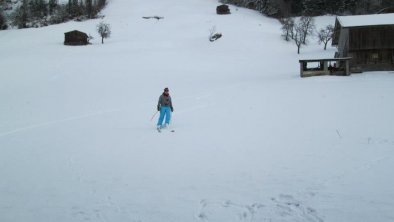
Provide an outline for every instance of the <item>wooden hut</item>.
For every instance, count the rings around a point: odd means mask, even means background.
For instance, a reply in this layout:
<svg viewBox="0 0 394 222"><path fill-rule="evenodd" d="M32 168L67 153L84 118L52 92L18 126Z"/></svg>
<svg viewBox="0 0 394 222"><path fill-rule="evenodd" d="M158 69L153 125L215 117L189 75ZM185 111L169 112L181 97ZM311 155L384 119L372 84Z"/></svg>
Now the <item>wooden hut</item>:
<svg viewBox="0 0 394 222"><path fill-rule="evenodd" d="M64 45L87 45L88 43L88 36L86 33L76 30L68 32L65 33L65 38Z"/></svg>
<svg viewBox="0 0 394 222"><path fill-rule="evenodd" d="M222 4L224 5L221 5L217 6L216 10L217 14L222 14L220 15L225 14L230 14L230 10L228 6L229 5Z"/></svg>
<svg viewBox="0 0 394 222"><path fill-rule="evenodd" d="M337 52L335 57L351 57L350 64L350 69L352 72L369 71L375 71L394 70L394 13L389 14L378 14L368 15L346 16L340 16L336 18L332 45L337 46Z"/></svg>

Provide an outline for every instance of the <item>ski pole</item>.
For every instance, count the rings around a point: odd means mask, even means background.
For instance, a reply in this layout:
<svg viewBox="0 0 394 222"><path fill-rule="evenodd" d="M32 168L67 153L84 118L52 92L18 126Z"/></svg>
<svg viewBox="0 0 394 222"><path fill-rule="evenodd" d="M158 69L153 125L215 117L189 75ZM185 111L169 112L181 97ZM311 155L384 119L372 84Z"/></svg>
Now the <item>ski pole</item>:
<svg viewBox="0 0 394 222"><path fill-rule="evenodd" d="M153 119L159 111L156 111L152 117L151 120L152 122Z"/></svg>

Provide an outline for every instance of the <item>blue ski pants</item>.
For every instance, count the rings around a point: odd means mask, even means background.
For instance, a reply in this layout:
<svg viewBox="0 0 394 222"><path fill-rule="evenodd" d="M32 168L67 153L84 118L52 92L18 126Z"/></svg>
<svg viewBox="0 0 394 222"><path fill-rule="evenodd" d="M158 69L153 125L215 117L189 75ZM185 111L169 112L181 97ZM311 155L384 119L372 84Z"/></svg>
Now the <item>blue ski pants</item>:
<svg viewBox="0 0 394 222"><path fill-rule="evenodd" d="M161 107L160 108L160 115L158 121L157 126L162 126L162 124L165 117L165 123L168 124L170 123L171 115L171 108L168 106L163 106Z"/></svg>

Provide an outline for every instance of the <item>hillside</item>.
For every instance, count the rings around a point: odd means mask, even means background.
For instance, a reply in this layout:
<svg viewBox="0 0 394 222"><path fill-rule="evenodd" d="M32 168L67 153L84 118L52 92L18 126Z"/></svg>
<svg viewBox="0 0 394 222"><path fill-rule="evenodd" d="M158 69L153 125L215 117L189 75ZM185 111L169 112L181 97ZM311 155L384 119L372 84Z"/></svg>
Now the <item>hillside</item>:
<svg viewBox="0 0 394 222"><path fill-rule="evenodd" d="M36 29L0 31L0 179L0 221L13 222L56 221L60 222L101 221L161 222L210 221L287 221L333 222L388 221L394 220L394 181L391 170L394 166L394 104L393 72L373 72L345 77L324 76L300 79L298 59L333 56L335 48L326 51L313 40L297 55L296 46L280 39L280 23L251 10L231 6L232 15L220 16L215 14L216 0L112 0L102 13L112 28L112 36L102 44L95 27L101 20L73 22ZM175 108L171 127L175 132L155 130L156 120L150 121L156 110L157 101L164 87L169 87ZM89 46L75 47L63 45L64 33L76 29L95 36ZM208 41L209 30L213 27L224 36L213 43ZM333 22L335 17L316 17L317 26L322 27ZM160 21L141 19L153 15L164 16Z"/></svg>

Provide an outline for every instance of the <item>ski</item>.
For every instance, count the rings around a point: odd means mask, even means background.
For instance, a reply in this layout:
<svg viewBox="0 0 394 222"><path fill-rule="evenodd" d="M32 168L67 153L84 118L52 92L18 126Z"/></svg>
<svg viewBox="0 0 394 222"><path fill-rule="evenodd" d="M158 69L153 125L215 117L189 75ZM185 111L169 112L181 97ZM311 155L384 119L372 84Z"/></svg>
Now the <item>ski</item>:
<svg viewBox="0 0 394 222"><path fill-rule="evenodd" d="M162 129L158 128L157 127L157 130L160 134L162 131ZM176 131L174 130L170 130L170 132L174 133Z"/></svg>

